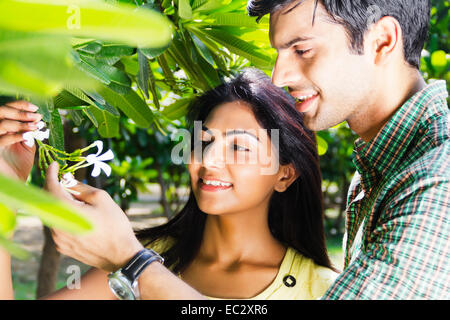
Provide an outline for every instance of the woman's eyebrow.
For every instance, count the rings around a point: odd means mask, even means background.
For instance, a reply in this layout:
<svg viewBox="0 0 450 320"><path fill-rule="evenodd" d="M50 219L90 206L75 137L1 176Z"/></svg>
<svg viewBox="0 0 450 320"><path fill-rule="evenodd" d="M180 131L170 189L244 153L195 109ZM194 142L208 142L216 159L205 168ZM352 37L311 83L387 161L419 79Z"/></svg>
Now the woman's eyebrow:
<svg viewBox="0 0 450 320"><path fill-rule="evenodd" d="M252 133L244 130L230 130L232 131L227 131L225 135L227 136L231 135L235 135L244 134L249 135L258 141L260 141L258 137Z"/></svg>
<svg viewBox="0 0 450 320"><path fill-rule="evenodd" d="M241 130L235 129L234 130L230 130L225 133L224 136L236 135L240 134L244 134L249 135L258 141L260 141L260 140L257 136L250 132L245 130ZM210 129L203 125L202 128L202 130L207 132L209 134L213 135L213 133Z"/></svg>

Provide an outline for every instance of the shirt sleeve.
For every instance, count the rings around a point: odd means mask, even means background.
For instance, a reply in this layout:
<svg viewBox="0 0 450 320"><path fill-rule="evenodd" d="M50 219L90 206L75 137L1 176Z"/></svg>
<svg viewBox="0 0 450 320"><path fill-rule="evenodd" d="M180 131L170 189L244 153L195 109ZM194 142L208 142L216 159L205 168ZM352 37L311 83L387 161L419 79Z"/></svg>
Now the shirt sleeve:
<svg viewBox="0 0 450 320"><path fill-rule="evenodd" d="M449 222L450 206L449 202L450 188L448 179L444 177L430 177L415 180L412 187L404 188L390 200L371 234L366 236L366 244L355 259L326 292L321 299L450 299L450 277Z"/></svg>

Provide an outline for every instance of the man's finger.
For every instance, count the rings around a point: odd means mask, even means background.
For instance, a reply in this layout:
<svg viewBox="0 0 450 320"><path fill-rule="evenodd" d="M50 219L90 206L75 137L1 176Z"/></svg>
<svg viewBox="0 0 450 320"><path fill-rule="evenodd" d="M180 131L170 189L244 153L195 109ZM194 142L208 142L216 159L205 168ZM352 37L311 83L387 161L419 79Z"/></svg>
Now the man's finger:
<svg viewBox="0 0 450 320"><path fill-rule="evenodd" d="M23 100L18 100L20 101L16 101L8 102L4 105L12 107L16 109L21 110L32 112L36 112L39 108L31 103L27 101Z"/></svg>

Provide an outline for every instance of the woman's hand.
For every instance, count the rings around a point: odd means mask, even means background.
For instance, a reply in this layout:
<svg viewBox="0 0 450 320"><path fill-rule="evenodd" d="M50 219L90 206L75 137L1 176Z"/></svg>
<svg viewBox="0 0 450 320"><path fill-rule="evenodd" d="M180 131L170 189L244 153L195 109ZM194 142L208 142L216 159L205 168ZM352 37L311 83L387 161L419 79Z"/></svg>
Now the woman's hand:
<svg viewBox="0 0 450 320"><path fill-rule="evenodd" d="M56 230L52 230L54 240L59 252L76 259L86 264L108 272L115 271L122 267L143 247L134 235L130 222L125 214L109 195L107 192L78 182L78 184L70 189L80 194L73 196L63 189L58 180L58 164L54 161L48 168L46 180L46 189L59 198L73 205L93 223L94 227L93 231L85 235L74 235Z"/></svg>
<svg viewBox="0 0 450 320"><path fill-rule="evenodd" d="M0 173L10 177L26 181L32 169L36 147L29 147L24 144L24 140L22 136L24 132L37 130L37 124L43 117L36 112L39 108L26 101L14 101L6 104L0 107Z"/></svg>

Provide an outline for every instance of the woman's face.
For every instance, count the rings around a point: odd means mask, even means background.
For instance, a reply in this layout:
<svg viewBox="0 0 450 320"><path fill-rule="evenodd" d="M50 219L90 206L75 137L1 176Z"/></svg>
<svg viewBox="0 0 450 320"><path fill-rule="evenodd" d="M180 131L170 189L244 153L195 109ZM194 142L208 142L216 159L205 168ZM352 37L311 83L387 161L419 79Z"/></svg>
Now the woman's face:
<svg viewBox="0 0 450 320"><path fill-rule="evenodd" d="M205 213L216 215L244 212L250 210L267 208L271 195L278 187L282 166L277 166L278 156L266 130L259 125L251 109L245 102L236 101L222 104L214 108L202 125L202 129L194 139L202 145L201 157L194 152L191 153L191 162L188 166L193 191L199 207ZM278 168L271 172L267 168Z"/></svg>

